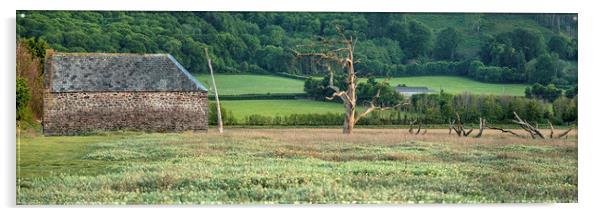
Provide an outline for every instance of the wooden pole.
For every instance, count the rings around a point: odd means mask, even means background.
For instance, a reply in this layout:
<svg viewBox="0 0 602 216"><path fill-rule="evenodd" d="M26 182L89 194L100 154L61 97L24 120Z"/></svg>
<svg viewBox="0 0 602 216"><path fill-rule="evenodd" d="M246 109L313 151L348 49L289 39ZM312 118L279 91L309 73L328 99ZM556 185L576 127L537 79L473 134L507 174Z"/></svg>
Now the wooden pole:
<svg viewBox="0 0 602 216"><path fill-rule="evenodd" d="M208 50L209 49L205 48L205 53L207 58L208 64L209 67L212 80L214 91L216 102L217 109L218 125L218 129L219 133L223 133L223 126L221 112L220 104L218 95L218 91L216 85L216 84L213 73L212 67L211 60L208 54Z"/></svg>

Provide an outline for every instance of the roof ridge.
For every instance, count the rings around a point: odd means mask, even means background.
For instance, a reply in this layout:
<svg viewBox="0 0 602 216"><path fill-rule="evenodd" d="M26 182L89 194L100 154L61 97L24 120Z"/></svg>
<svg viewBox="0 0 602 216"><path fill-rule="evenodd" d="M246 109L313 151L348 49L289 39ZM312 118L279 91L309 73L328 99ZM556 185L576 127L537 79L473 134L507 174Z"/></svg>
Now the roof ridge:
<svg viewBox="0 0 602 216"><path fill-rule="evenodd" d="M98 52L56 52L52 55L59 56L167 56L170 54L166 53L118 53Z"/></svg>

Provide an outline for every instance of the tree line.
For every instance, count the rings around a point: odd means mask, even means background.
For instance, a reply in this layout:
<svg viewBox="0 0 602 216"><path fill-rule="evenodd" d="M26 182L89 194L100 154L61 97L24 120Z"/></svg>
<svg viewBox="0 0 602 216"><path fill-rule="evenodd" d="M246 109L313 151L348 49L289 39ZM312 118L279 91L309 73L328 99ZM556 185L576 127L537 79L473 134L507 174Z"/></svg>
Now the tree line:
<svg viewBox="0 0 602 216"><path fill-rule="evenodd" d="M462 94L454 95L442 92L438 94L424 94L412 95L404 105L392 110L374 111L359 121L357 125L408 125L413 122L419 122L423 124L447 124L455 118L456 112L461 115L464 122L478 123L481 117L493 124L511 124L515 118L514 112L528 122L539 124L547 124L547 120L557 125L568 125L577 123L578 117L577 97L571 98L560 96L550 104L540 100L514 96L503 96ZM225 125L248 125L317 126L340 125L345 119L345 113L303 114L294 114L282 116L268 116L255 114L240 118L236 118L228 108L221 106ZM214 125L216 121L216 106L212 103L209 114L209 123Z"/></svg>

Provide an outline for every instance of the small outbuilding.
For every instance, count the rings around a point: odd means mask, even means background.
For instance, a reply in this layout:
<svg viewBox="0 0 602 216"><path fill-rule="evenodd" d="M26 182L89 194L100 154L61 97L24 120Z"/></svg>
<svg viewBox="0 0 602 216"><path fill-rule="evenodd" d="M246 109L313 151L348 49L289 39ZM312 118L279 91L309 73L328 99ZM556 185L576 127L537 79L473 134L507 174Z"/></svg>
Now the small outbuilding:
<svg viewBox="0 0 602 216"><path fill-rule="evenodd" d="M400 86L396 86L395 88L397 92L405 96L411 96L415 94L428 94L436 92L426 87L416 87Z"/></svg>
<svg viewBox="0 0 602 216"><path fill-rule="evenodd" d="M98 53L48 53L45 65L45 85L43 117L43 133L47 135L55 135L76 134L94 131L119 130L133 130L166 132L171 131L197 130L206 131L208 127L208 106L207 89L201 84L169 54L120 54Z"/></svg>

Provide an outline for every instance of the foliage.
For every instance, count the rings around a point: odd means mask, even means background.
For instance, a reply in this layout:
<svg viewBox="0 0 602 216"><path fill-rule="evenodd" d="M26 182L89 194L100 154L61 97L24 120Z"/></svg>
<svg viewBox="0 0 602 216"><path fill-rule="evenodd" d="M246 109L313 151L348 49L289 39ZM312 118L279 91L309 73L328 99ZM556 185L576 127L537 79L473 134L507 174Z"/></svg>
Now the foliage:
<svg viewBox="0 0 602 216"><path fill-rule="evenodd" d="M237 120L236 119L232 113L232 111L225 108L220 104L220 106L222 121L224 125L233 125L237 124ZM217 107L216 103L212 102L213 103L209 103L209 109L208 120L209 125L217 125L218 120L217 111Z"/></svg>
<svg viewBox="0 0 602 216"><path fill-rule="evenodd" d="M26 44L32 56L32 58L37 58L43 61L42 62L43 64L46 54L46 50L50 48L48 44L44 39L40 38L34 39L36 38L31 38L21 41Z"/></svg>
<svg viewBox="0 0 602 216"><path fill-rule="evenodd" d="M574 87L569 89L565 91L565 96L569 98L573 98L577 96L578 92L578 87L576 84Z"/></svg>
<svg viewBox="0 0 602 216"><path fill-rule="evenodd" d="M433 54L436 59L445 60L455 60L457 57L457 48L461 40L461 36L456 29L452 27L448 27L439 33L436 40L435 46L433 50Z"/></svg>
<svg viewBox="0 0 602 216"><path fill-rule="evenodd" d="M25 118L30 116L26 113L30 111L27 108L27 106L31 98L31 95L30 90L27 86L25 79L18 77L17 76L16 83L16 120L20 121L21 120L29 120Z"/></svg>
<svg viewBox="0 0 602 216"><path fill-rule="evenodd" d="M479 95L464 94L452 95L442 92L439 94L424 94L412 95L410 107L406 107L404 111L423 115L422 121L425 123L445 124L451 119L455 119L455 112L461 114L463 120L467 122L478 122L479 117L485 118L489 123L509 123L514 117L513 112L515 112L528 121L545 122L545 116L552 116L544 103L537 100L526 99L521 97L507 96Z"/></svg>
<svg viewBox="0 0 602 216"><path fill-rule="evenodd" d="M364 76L408 76L422 71L413 64L424 65L436 60L448 60L468 62L478 58L487 66L509 67L517 74L524 74L525 63L547 52L560 54L560 60L577 61L576 20L571 19L575 14L474 14L338 13L227 12L151 12L116 11L18 11L26 16L17 18L17 38L32 38L35 56L43 58L43 47L51 47L61 52L123 52L146 53L170 53L186 68L195 74L207 71L202 48L210 47L215 70L221 73L284 73L302 75L320 74L325 69L313 59L295 59L290 50L301 44L310 44L313 37L333 38L337 36L334 26L338 25L352 33L358 40L356 53L358 57L357 70ZM576 83L576 79L558 76L559 80L566 80L570 86ZM455 69L453 75L466 76L467 70ZM558 23L553 25L545 20L558 19ZM502 79L498 82L516 82L512 80ZM494 77L498 75L484 75L481 77ZM410 72L405 72L405 68L410 68ZM443 76L444 72L434 72ZM482 44L481 53L477 52Z"/></svg>
<svg viewBox="0 0 602 216"><path fill-rule="evenodd" d="M544 86L538 83L536 83L531 87L527 87L525 90L525 96L528 98L534 98L541 99L545 100L549 102L555 101L558 97L562 96L562 90L557 88L554 84L549 84L546 86Z"/></svg>
<svg viewBox="0 0 602 216"><path fill-rule="evenodd" d="M552 82L558 75L561 69L559 64L557 55L543 54L532 61L528 64L527 69L527 80L531 83L540 83L546 85Z"/></svg>
<svg viewBox="0 0 602 216"><path fill-rule="evenodd" d="M374 77L370 77L367 81L358 83L356 92L358 104L369 103L380 89L380 95L376 102L377 106L393 106L400 103L403 98L397 92L394 88L387 83L381 82L377 82ZM328 88L330 76L326 74L321 81L311 78L306 79L304 86L304 90L308 95L311 98L318 100L325 100L326 97L331 97L333 92L330 88ZM338 73L333 80L333 84L343 90L346 88L345 81L346 83L346 77Z"/></svg>
<svg viewBox="0 0 602 216"><path fill-rule="evenodd" d="M43 64L47 46L46 42L41 39L36 40L32 39L25 40L18 40L16 46L16 79L17 89L17 120L24 120L29 123L34 123L34 121L42 118L43 94L43 70L44 72Z"/></svg>
<svg viewBox="0 0 602 216"><path fill-rule="evenodd" d="M389 107L401 104L403 96L397 92L395 88L390 85L386 82L377 82L374 77L370 77L366 82L360 82L357 87L356 91L358 102L358 104L367 103L373 100L373 98L380 90L379 96L376 100L375 106Z"/></svg>
<svg viewBox="0 0 602 216"><path fill-rule="evenodd" d="M571 98L561 97L557 98L553 103L553 104L554 118L555 116L557 122L576 123L578 117L577 96L573 97L575 98L569 99Z"/></svg>
<svg viewBox="0 0 602 216"><path fill-rule="evenodd" d="M564 59L568 59L569 57L575 55L571 52L575 52L574 51L570 45L570 40L565 37L559 35L555 35L550 38L547 44L550 53L556 53L560 58Z"/></svg>
<svg viewBox="0 0 602 216"><path fill-rule="evenodd" d="M409 24L408 28L408 32L407 41L404 42L404 46L407 50L408 55L410 58L419 56L424 55L429 52L431 47L432 33L431 29L422 23L417 21L412 20Z"/></svg>

